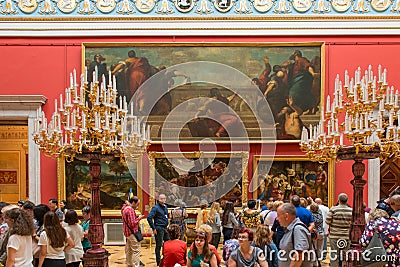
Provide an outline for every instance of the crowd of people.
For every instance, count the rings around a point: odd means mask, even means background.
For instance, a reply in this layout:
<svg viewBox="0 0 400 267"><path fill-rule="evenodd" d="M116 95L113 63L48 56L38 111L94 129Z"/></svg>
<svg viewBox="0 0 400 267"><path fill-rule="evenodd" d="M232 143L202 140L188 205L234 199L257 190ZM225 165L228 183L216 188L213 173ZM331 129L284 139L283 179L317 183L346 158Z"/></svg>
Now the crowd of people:
<svg viewBox="0 0 400 267"><path fill-rule="evenodd" d="M42 204L35 205L33 202L20 200L16 205L0 202L0 266L15 267L19 266L24 267L79 267L85 250L91 248L90 242L87 238L90 218L90 207L85 207L81 213L85 214L84 219L80 222L76 211L67 208L67 203L64 199L60 205L56 199L50 199L48 205Z"/></svg>
<svg viewBox="0 0 400 267"><path fill-rule="evenodd" d="M323 204L321 199L303 198L293 194L289 202L277 201L270 201L263 203L253 200L249 200L246 207L240 211L234 209L231 202L223 203L222 208L219 202L208 203L204 202L202 207L198 209L193 243L188 242L186 224L187 214L184 202L177 203L175 208L167 208L165 194L159 194L157 202L147 217L147 221L153 232L156 241L155 254L158 267L177 267L181 266L206 267L228 266L247 267L321 266L321 262L327 258L327 240L330 246L330 266L341 266L347 259L343 257L349 248L351 243L349 236L352 222L352 209L348 203L348 197L344 192L338 195L338 203L330 208ZM90 206L83 208L82 213L83 220L80 222L76 210L68 209L65 202L59 208L57 199L50 199L48 205L21 201L16 205L0 202L0 265L8 267L18 266L53 267L79 267L84 253L92 247L87 237L90 220ZM386 262L389 267L400 266L400 217L400 190L394 190L387 199L382 199L373 210L365 208L366 227L359 242L362 247L367 247L376 232L378 232L387 255ZM127 241L125 248L127 267L137 267L143 265L140 260L140 221L146 217L136 212L140 202L139 197L131 196L122 207L123 231ZM222 253L217 249L222 244Z"/></svg>
<svg viewBox="0 0 400 267"><path fill-rule="evenodd" d="M186 228L185 223L187 216L184 203L180 203L176 208L169 209L165 203L166 195L160 194L157 203L151 210L147 220L154 233L156 242L155 254L157 265L163 267L198 266L202 267L233 266L244 267L263 266L321 266L321 262L327 259L327 248L329 240L330 252L330 266L342 266L351 243L349 236L352 222L352 214L353 210L348 203L348 197L344 192L338 195L338 203L330 208L323 204L321 199L303 198L296 195L292 196L287 204L282 201L269 201L260 205L257 200L249 200L246 207L238 212L233 207L233 203L227 202L221 207L219 202L208 203L204 201L197 212L194 241L185 243ZM361 246L366 247L369 243L374 233L375 229L381 234L383 243L388 256L388 266L400 266L400 239L397 235L400 231L399 217L400 209L400 192L395 192L387 199L382 200L376 208L371 210L366 208L367 225L360 241ZM127 266L139 266L139 257L133 257L136 262L132 263L127 257ZM132 224L133 228L143 216L135 216ZM222 244L222 254L217 250Z"/></svg>

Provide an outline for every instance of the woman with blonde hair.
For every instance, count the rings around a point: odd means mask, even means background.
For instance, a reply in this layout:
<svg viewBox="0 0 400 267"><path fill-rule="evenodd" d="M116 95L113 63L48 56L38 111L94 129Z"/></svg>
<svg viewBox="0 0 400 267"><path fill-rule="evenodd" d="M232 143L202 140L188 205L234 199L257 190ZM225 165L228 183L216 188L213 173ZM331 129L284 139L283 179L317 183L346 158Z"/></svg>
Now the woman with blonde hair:
<svg viewBox="0 0 400 267"><path fill-rule="evenodd" d="M263 250L265 256L269 267L277 267L278 265L278 249L276 245L272 241L270 229L268 225L259 225L257 228L254 239L254 243L256 247L258 247Z"/></svg>
<svg viewBox="0 0 400 267"><path fill-rule="evenodd" d="M67 232L61 225L58 216L54 212L50 211L45 214L44 219L44 231L40 234L38 245L40 246L39 267L66 267L65 253L64 252L69 250L75 246L74 242L71 238Z"/></svg>
<svg viewBox="0 0 400 267"><path fill-rule="evenodd" d="M22 266L27 267L33 266L32 263L33 259L32 246L32 237L34 230L33 220L30 215L24 211L15 207L14 209L8 210L4 213L4 218L9 227L9 235L7 246L7 254L6 267Z"/></svg>
<svg viewBox="0 0 400 267"><path fill-rule="evenodd" d="M212 239L210 243L216 247L217 249L218 247L221 236L221 228L220 209L220 204L217 202L213 202L211 206L210 210L207 216L207 224L211 226L212 228Z"/></svg>

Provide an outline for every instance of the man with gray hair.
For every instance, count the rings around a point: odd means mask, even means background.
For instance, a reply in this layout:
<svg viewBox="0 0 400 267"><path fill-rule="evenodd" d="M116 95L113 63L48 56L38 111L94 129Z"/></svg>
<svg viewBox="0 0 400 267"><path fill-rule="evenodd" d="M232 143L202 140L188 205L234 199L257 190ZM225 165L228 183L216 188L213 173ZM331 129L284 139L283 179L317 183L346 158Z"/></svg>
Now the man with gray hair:
<svg viewBox="0 0 400 267"><path fill-rule="evenodd" d="M329 227L330 246L331 250L330 262L330 266L334 267L338 267L341 261L340 256L341 254L345 255L345 252L349 249L350 245L350 239L349 235L351 226L352 218L352 208L347 205L348 197L346 193L341 193L338 197L339 202L337 206L333 206L329 211L327 215L326 222ZM341 250L344 253L340 253Z"/></svg>
<svg viewBox="0 0 400 267"><path fill-rule="evenodd" d="M278 266L281 267L297 266L308 267L312 267L315 257L315 253L312 247L311 235L307 227L300 219L296 217L296 208L292 204L286 203L278 207L277 212L277 219L282 227L286 227L286 231L280 242L279 246L281 251L279 254L279 259Z"/></svg>

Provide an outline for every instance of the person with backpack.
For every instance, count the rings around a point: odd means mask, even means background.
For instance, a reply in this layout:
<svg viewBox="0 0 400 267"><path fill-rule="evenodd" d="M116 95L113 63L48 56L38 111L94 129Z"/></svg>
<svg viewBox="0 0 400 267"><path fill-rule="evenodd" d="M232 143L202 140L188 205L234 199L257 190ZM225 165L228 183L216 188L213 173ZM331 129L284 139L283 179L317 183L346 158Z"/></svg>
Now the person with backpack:
<svg viewBox="0 0 400 267"><path fill-rule="evenodd" d="M273 242L271 238L270 230L268 225L259 225L257 228L254 239L254 243L256 247L258 247L264 251L264 254L266 259L268 263L268 267L278 267L278 248Z"/></svg>
<svg viewBox="0 0 400 267"><path fill-rule="evenodd" d="M176 207L170 211L170 224L175 224L179 226L180 228L180 240L184 240L185 239L186 225L186 221L185 221L188 216L185 208L186 204L180 199L176 199L174 203Z"/></svg>
<svg viewBox="0 0 400 267"><path fill-rule="evenodd" d="M280 242L280 250L279 256L280 258L278 266L281 267L285 267L292 266L293 263L296 263L296 266L308 267L312 267L315 259L311 259L310 255L313 255L312 251L311 235L306 225L302 223L300 219L296 217L296 210L295 206L289 203L285 203L278 208L277 213L277 219L281 225L281 226L286 227L286 232L283 236Z"/></svg>

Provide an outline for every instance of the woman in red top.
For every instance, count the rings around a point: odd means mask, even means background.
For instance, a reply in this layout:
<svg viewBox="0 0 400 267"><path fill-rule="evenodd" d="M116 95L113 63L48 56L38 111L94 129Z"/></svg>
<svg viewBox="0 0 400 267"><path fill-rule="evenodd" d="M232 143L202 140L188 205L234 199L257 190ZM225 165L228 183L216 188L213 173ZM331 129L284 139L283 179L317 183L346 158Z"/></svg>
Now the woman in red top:
<svg viewBox="0 0 400 267"><path fill-rule="evenodd" d="M180 226L176 224L170 224L167 228L167 232L170 238L171 239L163 243L163 258L160 264L160 267L174 267L177 263L182 266L186 266L186 258L187 246L185 241L179 240L180 236L181 230Z"/></svg>

